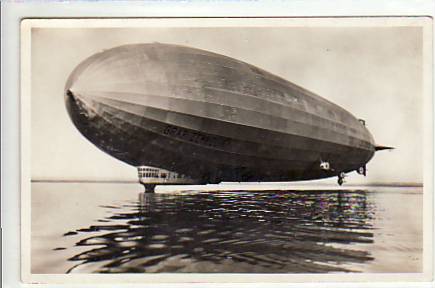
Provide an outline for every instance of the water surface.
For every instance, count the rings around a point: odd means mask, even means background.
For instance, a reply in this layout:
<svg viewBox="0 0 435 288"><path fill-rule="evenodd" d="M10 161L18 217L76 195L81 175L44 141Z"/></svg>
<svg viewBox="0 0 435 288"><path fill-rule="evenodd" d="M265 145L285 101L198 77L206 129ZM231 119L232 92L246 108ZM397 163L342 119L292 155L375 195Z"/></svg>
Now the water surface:
<svg viewBox="0 0 435 288"><path fill-rule="evenodd" d="M422 188L377 187L360 189L333 190L205 191L201 190L144 194L138 184L66 183L32 183L32 273L125 273L170 272L299 273L388 272L421 272L422 248Z"/></svg>

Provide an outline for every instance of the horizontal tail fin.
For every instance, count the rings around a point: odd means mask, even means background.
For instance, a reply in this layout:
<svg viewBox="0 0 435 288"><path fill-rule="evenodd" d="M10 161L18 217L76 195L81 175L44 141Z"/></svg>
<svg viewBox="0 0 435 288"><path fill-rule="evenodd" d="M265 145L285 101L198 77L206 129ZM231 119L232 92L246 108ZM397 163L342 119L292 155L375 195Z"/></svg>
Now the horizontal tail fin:
<svg viewBox="0 0 435 288"><path fill-rule="evenodd" d="M391 150L396 148L393 147L385 146L377 145L375 147L375 151L386 150Z"/></svg>

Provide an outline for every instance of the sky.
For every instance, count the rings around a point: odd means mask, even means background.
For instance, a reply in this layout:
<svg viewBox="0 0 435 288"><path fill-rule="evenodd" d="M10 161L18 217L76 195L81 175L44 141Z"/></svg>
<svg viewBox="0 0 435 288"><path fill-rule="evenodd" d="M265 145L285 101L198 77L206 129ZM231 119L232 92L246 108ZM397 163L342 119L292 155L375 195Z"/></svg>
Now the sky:
<svg viewBox="0 0 435 288"><path fill-rule="evenodd" d="M244 61L297 84L343 107L358 118L364 119L377 144L396 147L395 150L377 152L367 166L368 174L367 178L352 172L347 179L348 183L403 182L422 183L423 173L422 153L423 149L422 40L422 30L418 27L350 27L254 27L114 28L32 28L31 39L31 171L33 180L58 180L63 179L86 180L137 180L136 169L100 151L80 134L70 120L66 110L63 96L65 83L72 70L84 59L101 50L126 44L155 42L184 45L207 50Z"/></svg>

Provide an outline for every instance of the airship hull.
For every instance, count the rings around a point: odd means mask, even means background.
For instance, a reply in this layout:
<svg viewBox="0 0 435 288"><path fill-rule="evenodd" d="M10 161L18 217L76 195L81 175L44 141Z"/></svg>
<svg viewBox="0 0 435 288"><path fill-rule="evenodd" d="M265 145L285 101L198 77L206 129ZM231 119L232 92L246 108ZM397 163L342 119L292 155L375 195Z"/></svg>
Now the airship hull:
<svg viewBox="0 0 435 288"><path fill-rule="evenodd" d="M361 122L344 109L288 81L248 64L222 55L183 46L160 44L139 44L122 46L98 53L81 63L72 73L65 88L65 98L68 111L75 125L82 134L103 151L122 161L135 166L153 166L183 174L202 183L217 183L223 181L286 181L316 179L328 177L355 170L365 165L373 156L375 148L372 136ZM327 162L330 169L322 169L321 162Z"/></svg>

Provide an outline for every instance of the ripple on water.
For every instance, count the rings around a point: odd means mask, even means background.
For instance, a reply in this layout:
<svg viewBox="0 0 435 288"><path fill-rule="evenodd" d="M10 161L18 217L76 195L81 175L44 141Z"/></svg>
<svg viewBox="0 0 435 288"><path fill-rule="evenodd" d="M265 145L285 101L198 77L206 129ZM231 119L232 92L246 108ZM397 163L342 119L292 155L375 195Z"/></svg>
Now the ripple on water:
<svg viewBox="0 0 435 288"><path fill-rule="evenodd" d="M109 203L103 207L112 215L105 218L105 222L66 233L65 235L79 234L86 237L75 244L79 246L90 246L90 249L70 258L70 261L79 261L71 271L82 270L78 267L93 267L91 272L114 273L158 271L163 272L189 271L216 272L222 271L267 273L272 272L319 273L349 271L342 267L345 263L363 263L372 260L370 254L363 250L355 250L352 244L372 243L373 239L373 203L369 201L364 191L351 192L336 191L309 191L233 192L203 192L195 194L141 194L138 201L116 205Z"/></svg>

